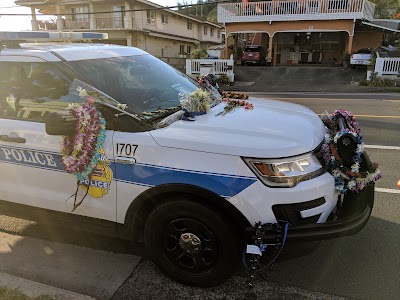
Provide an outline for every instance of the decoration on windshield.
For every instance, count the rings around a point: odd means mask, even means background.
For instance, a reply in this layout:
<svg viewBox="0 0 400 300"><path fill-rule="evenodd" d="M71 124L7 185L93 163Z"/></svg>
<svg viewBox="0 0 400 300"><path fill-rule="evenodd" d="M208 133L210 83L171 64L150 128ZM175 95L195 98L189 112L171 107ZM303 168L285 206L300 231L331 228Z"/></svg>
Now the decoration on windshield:
<svg viewBox="0 0 400 300"><path fill-rule="evenodd" d="M197 115L201 115L205 114L210 111L211 105L211 97L209 93L200 89L196 89L195 91L189 94L181 94L180 100L179 100L183 111L186 113L182 115L182 120L192 120L188 118L192 118Z"/></svg>
<svg viewBox="0 0 400 300"><path fill-rule="evenodd" d="M252 103L246 101L249 97L248 95L234 92L227 92L220 90L216 79L213 74L208 74L200 78L198 78L198 82L201 86L207 90L213 91L217 91L222 98L226 105L223 111L216 115L223 115L234 110L239 107L243 107L247 110L251 110L254 108Z"/></svg>
<svg viewBox="0 0 400 300"><path fill-rule="evenodd" d="M222 99L224 100L222 101L226 103L226 105L224 108L224 111L221 112L216 115L224 115L230 112L231 112L237 108L242 107L244 107L245 110L253 110L254 107L253 104L244 100L238 100L226 98Z"/></svg>
<svg viewBox="0 0 400 300"><path fill-rule="evenodd" d="M234 92L228 92L222 91L221 94L224 98L237 99L246 100L250 97L248 95Z"/></svg>
<svg viewBox="0 0 400 300"><path fill-rule="evenodd" d="M74 196L74 204L73 211L80 206L87 195L88 194L96 198L103 196L107 194L112 178L112 172L108 165L109 163L105 155L103 147L106 136L105 130L106 126L105 120L94 105L95 100L91 97L87 97L87 103L77 107L70 107L70 113L77 119L74 135L63 137L62 150L62 161L65 171L77 177L77 191L70 197ZM77 204L77 194L80 185L87 192L81 201ZM82 97L86 97L87 93L82 93Z"/></svg>
<svg viewBox="0 0 400 300"><path fill-rule="evenodd" d="M344 110L339 109L334 112L332 116L326 113L321 117L326 127L326 133L324 143L321 147L327 170L332 174L335 179L335 188L342 194L349 192L359 192L369 184L373 183L382 177L382 173L378 168L378 163L371 163L366 153L364 153L364 144L359 125L352 113Z"/></svg>

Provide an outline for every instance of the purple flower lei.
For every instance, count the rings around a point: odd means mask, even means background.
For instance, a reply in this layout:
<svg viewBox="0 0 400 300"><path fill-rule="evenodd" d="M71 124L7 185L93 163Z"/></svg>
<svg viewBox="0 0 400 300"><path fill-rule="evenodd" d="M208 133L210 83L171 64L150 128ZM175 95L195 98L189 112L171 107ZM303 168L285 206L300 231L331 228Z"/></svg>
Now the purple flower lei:
<svg viewBox="0 0 400 300"><path fill-rule="evenodd" d="M102 148L105 140L105 120L95 106L88 103L86 103L79 107L71 110L72 115L77 119L76 124L75 131L72 136L64 136L62 144L62 161L64 165L64 170L69 173L77 176L78 180L88 179L97 163L100 156L99 152Z"/></svg>
<svg viewBox="0 0 400 300"><path fill-rule="evenodd" d="M382 173L378 168L377 164L373 164L372 170L364 172L359 172L360 164L362 161L362 155L364 151L364 144L359 125L354 116L351 112L339 109L335 111L331 117L322 120L330 132L325 135L325 141L322 147L322 151L325 162L329 172L332 174L335 179L335 187L340 193L344 194L349 190L353 192L357 192L361 190L371 182L375 182L382 177ZM337 152L337 141L343 134L351 134L357 139L357 149L353 158L353 163L350 170L343 166ZM339 116L345 117L349 129L345 129L339 132L339 126L337 120Z"/></svg>

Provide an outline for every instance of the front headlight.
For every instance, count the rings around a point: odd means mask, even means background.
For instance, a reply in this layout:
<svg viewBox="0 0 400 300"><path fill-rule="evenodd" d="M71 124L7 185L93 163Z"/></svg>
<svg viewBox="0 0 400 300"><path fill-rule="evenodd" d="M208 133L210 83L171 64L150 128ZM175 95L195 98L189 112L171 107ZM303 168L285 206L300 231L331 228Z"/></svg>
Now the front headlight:
<svg viewBox="0 0 400 300"><path fill-rule="evenodd" d="M300 156L283 159L265 159L243 158L244 161L260 180L266 185L270 187L294 187L299 183L319 176L325 172L324 168L313 154L309 153Z"/></svg>

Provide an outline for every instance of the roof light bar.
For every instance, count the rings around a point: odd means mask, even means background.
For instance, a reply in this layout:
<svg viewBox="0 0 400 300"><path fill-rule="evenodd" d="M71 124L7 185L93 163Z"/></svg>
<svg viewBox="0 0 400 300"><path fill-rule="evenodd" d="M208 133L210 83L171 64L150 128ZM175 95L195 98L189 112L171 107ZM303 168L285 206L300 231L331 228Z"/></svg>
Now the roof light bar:
<svg viewBox="0 0 400 300"><path fill-rule="evenodd" d="M19 32L11 31L0 31L0 41L63 41L80 40L103 39L108 39L108 33L84 32L60 32L38 31L17 31Z"/></svg>

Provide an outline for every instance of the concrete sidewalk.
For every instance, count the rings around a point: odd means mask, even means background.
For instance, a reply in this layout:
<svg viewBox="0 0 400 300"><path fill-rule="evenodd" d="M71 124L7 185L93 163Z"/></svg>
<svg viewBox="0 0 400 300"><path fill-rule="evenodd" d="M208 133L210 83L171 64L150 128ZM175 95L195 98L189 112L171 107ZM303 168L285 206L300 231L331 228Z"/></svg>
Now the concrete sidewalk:
<svg viewBox="0 0 400 300"><path fill-rule="evenodd" d="M57 295L63 296L67 299L91 299L83 296L90 296L100 300L110 299L130 275L140 261L140 257L128 254L122 254L91 249L79 246L55 242L29 237L24 237L0 232L0 273L0 285L12 288L17 288L26 293L34 295L42 294ZM20 280L14 276L22 278Z"/></svg>
<svg viewBox="0 0 400 300"><path fill-rule="evenodd" d="M18 277L12 276L4 273L0 273L0 287L6 287L10 289L15 289L29 297L35 298L43 295L56 297L61 300L95 300L91 297L51 286L28 280Z"/></svg>

